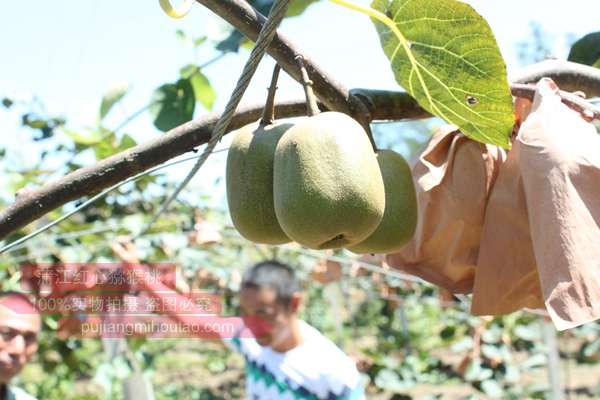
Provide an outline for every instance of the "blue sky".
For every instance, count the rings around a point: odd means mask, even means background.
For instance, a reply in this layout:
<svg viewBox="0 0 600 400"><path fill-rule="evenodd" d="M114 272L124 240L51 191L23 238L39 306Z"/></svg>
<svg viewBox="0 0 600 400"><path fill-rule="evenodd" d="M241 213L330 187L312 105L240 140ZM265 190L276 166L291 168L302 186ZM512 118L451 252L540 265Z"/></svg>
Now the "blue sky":
<svg viewBox="0 0 600 400"><path fill-rule="evenodd" d="M111 112L107 125L114 128L128 115L148 103L152 91L161 84L176 79L180 67L191 62L201 63L212 57L210 50L196 54L176 38L175 31L181 28L193 37L218 31L218 20L198 3L184 20L173 20L164 15L156 0L33 0L5 2L0 18L0 95L26 100L36 94L47 107L49 113L67 116L70 127L82 127L94 124L101 96L110 86L118 82L127 82L132 88L122 105ZM280 29L315 61L349 87L398 89L378 41L375 31L367 17L325 1L310 7L303 16L285 21ZM555 38L556 57L566 57L567 45L563 39L568 32L578 36L600 29L600 2L596 0L508 0L502 1L474 0L467 2L486 18L495 34L510 71L518 66L514 44L530 35L530 22L537 21ZM219 95L214 109L223 109L249 52L243 51L239 54L230 55L204 70ZM31 135L20 127L17 113L0 110L0 146L9 148L13 161L26 165L32 151L39 151L38 145L23 146L23 140ZM264 99L273 64L269 58L263 62L242 102L253 102ZM159 135L146 113L125 129L140 142ZM300 86L285 77L280 83L278 98L299 97L302 93ZM206 167L216 172L222 165L222 154ZM369 2L357 0L361 5ZM197 116L203 112L199 106Z"/></svg>

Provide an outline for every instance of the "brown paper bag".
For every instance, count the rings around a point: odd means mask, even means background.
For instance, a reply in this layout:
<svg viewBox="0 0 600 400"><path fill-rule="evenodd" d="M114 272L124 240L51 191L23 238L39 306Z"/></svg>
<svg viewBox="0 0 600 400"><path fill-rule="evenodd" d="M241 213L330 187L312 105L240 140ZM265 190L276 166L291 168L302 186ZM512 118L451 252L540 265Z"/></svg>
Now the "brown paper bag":
<svg viewBox="0 0 600 400"><path fill-rule="evenodd" d="M543 78L539 83L531 114L524 121L507 161L501 168L500 175L491 195L485 219L473 296L472 312L476 314L499 314L525 307L545 307L558 330L563 330L600 318L600 138L592 125L584 121L579 114L563 104L557 88L552 81Z"/></svg>
<svg viewBox="0 0 600 400"><path fill-rule="evenodd" d="M472 289L486 203L490 189L496 177L499 165L505 157L504 150L492 145L485 145L469 139L457 130L455 126L449 125L438 129L418 157L411 162L416 189L419 216L416 231L412 240L397 253L387 255L386 260L391 267L402 270L446 289L454 293L470 293Z"/></svg>
<svg viewBox="0 0 600 400"><path fill-rule="evenodd" d="M544 307L531 238L527 207L520 169L520 148L513 140L513 146L502 166L491 193L487 207L474 284L471 311L474 315L499 315L509 313L524 308L540 308Z"/></svg>

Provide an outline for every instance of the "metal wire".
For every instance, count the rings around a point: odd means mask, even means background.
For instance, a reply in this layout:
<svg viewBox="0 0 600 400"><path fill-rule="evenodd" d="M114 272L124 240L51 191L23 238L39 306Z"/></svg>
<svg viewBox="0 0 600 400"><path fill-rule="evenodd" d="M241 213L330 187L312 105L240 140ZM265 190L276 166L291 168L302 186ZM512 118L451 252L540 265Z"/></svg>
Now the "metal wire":
<svg viewBox="0 0 600 400"><path fill-rule="evenodd" d="M90 205L97 200L111 192L126 184L140 179L159 170L188 161L202 157L202 155L195 155L190 157L157 166L128 178L104 190L91 198L74 209L56 220L45 225L31 233L0 248L0 255L11 250L16 250L17 246L27 241L49 229ZM212 152L215 153L229 150L225 148Z"/></svg>
<svg viewBox="0 0 600 400"><path fill-rule="evenodd" d="M150 221L134 238L142 234L150 228L158 219L161 214L166 210L179 194L188 184L202 166L224 134L225 134L237 107L253 76L261 60L276 33L277 28L284 17L290 0L276 0L272 7L267 20L260 32L255 45L224 111L216 125L206 148L197 162L186 177L169 197L162 205Z"/></svg>

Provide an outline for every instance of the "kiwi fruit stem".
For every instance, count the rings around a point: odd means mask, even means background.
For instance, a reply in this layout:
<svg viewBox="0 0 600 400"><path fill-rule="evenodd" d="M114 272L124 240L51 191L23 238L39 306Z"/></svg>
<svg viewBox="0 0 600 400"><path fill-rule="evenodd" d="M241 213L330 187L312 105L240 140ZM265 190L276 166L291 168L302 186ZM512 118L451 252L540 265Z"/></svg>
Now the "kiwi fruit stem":
<svg viewBox="0 0 600 400"><path fill-rule="evenodd" d="M275 95L277 88L277 84L281 68L279 64L276 63L273 72L270 86L268 89L268 93L266 101L260 123L261 126L271 125L275 120Z"/></svg>
<svg viewBox="0 0 600 400"><path fill-rule="evenodd" d="M302 55L296 55L295 59L298 64L301 73L302 83L305 93L307 108L307 114L309 117L314 116L320 113L320 111L317 104L317 100L312 88L313 83L309 78L307 70L304 63L304 59Z"/></svg>

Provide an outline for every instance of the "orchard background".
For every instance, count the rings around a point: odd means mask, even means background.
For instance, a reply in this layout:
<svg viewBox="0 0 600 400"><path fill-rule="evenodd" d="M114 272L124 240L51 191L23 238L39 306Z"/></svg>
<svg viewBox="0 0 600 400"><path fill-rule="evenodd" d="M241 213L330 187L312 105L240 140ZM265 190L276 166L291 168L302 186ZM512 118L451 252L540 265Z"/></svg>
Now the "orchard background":
<svg viewBox="0 0 600 400"><path fill-rule="evenodd" d="M307 295L303 316L356 358L368 384L369 398L544 398L550 396L545 323L541 316L523 312L489 320L468 315L468 305L430 286L381 269L381 259L366 256L360 259L344 251L314 252L292 245L279 247L257 246L243 239L233 230L226 208L224 178L226 151L213 154L201 171L151 231L136 240L145 260L176 262L191 288L211 290L223 296L226 314L237 313L236 292L242 270L261 258L277 256L297 266L306 283ZM195 118L224 108L252 46L207 9L197 4L184 20L167 19L155 2L90 0L74 2L52 1L7 4L0 18L4 39L0 45L0 96L3 102L0 123L3 134L0 144L0 199L2 208L11 203L17 190L36 186L163 134L157 126L156 90L193 74L193 94L184 100ZM138 366L153 383L156 398L235 399L243 396L243 361L210 341L187 339L128 339L130 354L112 353L109 342L56 337L56 318L46 317L38 357L22 374L20 384L40 399L123 399L122 384ZM189 162L167 168L118 189L17 249L0 255L2 290L19 288L19 264L25 262L99 262L116 260L109 246L117 235L139 231L192 166ZM298 16L285 19L280 29L307 55L347 87L399 90L370 19L325 1L315 1ZM568 2L554 1L467 1L490 23L508 67L509 76L519 68L552 56L566 58L572 43L584 35L596 31L600 5L584 0ZM600 324L594 322L558 335L561 383L569 399L600 397ZM434 118L416 121L372 124L373 133L379 148L393 148L409 158L444 121ZM241 103L255 104L264 100L274 62L266 56ZM7 243L72 210L79 201L61 207L11 236ZM302 87L283 73L277 95L278 100L302 97ZM272 1L254 0L252 4L265 14ZM216 149L226 149L230 139L227 135Z"/></svg>

